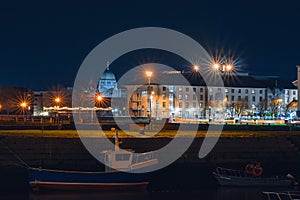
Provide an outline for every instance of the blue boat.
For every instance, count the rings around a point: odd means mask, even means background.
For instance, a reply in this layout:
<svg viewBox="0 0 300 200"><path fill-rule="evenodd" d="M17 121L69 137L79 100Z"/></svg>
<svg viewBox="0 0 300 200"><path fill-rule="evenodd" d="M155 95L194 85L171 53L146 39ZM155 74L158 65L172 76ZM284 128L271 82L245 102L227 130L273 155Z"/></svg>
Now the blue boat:
<svg viewBox="0 0 300 200"><path fill-rule="evenodd" d="M129 173L117 171L107 172L87 172L77 171L57 170L53 170L37 168L29 168L29 183L34 192L44 188L47 189L73 190L83 189L86 190L109 189L120 189L124 188L128 189L133 188L141 188L143 189L147 187L149 179L148 175L144 173Z"/></svg>
<svg viewBox="0 0 300 200"><path fill-rule="evenodd" d="M103 152L105 157L105 164L111 167L106 167L105 172L89 172L79 171L57 170L38 168L28 168L29 184L33 191L38 191L43 188L50 189L73 190L88 190L113 189L146 188L149 182L148 173L129 173L131 172L150 167L158 163L158 161L154 156L155 152L148 152L134 156L133 152L120 149L119 144L118 134L116 130L115 145L115 149Z"/></svg>

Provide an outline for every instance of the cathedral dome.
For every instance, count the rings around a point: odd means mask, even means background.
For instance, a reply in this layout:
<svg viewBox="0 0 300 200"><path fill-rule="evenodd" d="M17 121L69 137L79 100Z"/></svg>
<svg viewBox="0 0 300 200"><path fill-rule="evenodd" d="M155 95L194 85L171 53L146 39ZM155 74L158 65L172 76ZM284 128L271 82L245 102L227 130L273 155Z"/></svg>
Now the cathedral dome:
<svg viewBox="0 0 300 200"><path fill-rule="evenodd" d="M106 68L106 69L103 73L101 77L101 80L116 80L115 75L108 69L110 68Z"/></svg>

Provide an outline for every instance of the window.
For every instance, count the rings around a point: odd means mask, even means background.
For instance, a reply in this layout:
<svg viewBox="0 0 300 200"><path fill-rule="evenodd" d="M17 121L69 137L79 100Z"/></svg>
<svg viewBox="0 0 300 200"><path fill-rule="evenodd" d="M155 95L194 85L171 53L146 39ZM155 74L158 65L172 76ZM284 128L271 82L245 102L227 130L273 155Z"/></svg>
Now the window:
<svg viewBox="0 0 300 200"><path fill-rule="evenodd" d="M197 95L193 94L193 100L196 100L196 96Z"/></svg>
<svg viewBox="0 0 300 200"><path fill-rule="evenodd" d="M182 95L180 93L178 96L178 99L182 99Z"/></svg>
<svg viewBox="0 0 300 200"><path fill-rule="evenodd" d="M127 154L116 154L116 161L126 161L130 159L130 154L126 153Z"/></svg>
<svg viewBox="0 0 300 200"><path fill-rule="evenodd" d="M166 87L161 88L164 90L162 91L166 91Z"/></svg>
<svg viewBox="0 0 300 200"><path fill-rule="evenodd" d="M166 102L163 102L163 108L167 107L166 106Z"/></svg>
<svg viewBox="0 0 300 200"><path fill-rule="evenodd" d="M296 95L296 91L293 91L293 95Z"/></svg>
<svg viewBox="0 0 300 200"><path fill-rule="evenodd" d="M228 88L225 88L225 93L228 93Z"/></svg>
<svg viewBox="0 0 300 200"><path fill-rule="evenodd" d="M186 94L185 97L186 101L187 100L189 99L189 95Z"/></svg>
<svg viewBox="0 0 300 200"><path fill-rule="evenodd" d="M170 92L174 92L174 88L176 87L173 86L169 86L169 90Z"/></svg>
<svg viewBox="0 0 300 200"><path fill-rule="evenodd" d="M185 108L189 108L189 103L187 102L186 101Z"/></svg>
<svg viewBox="0 0 300 200"><path fill-rule="evenodd" d="M255 102L255 96L253 96L252 99L253 102Z"/></svg>
<svg viewBox="0 0 300 200"><path fill-rule="evenodd" d="M238 96L238 100L241 101L241 96Z"/></svg>
<svg viewBox="0 0 300 200"><path fill-rule="evenodd" d="M193 91L196 92L196 88L194 86Z"/></svg>
<svg viewBox="0 0 300 200"><path fill-rule="evenodd" d="M259 98L260 103L261 102L262 102L263 99L261 95Z"/></svg>
<svg viewBox="0 0 300 200"><path fill-rule="evenodd" d="M234 89L231 89L231 93L234 93Z"/></svg>
<svg viewBox="0 0 300 200"><path fill-rule="evenodd" d="M262 94L263 92L263 90L259 90L259 94Z"/></svg>
<svg viewBox="0 0 300 200"><path fill-rule="evenodd" d="M200 91L201 92L203 92L203 88L201 86Z"/></svg>
<svg viewBox="0 0 300 200"><path fill-rule="evenodd" d="M251 91L252 94L255 94L255 90L253 88Z"/></svg>
<svg viewBox="0 0 300 200"><path fill-rule="evenodd" d="M166 99L166 94L162 94L162 98L165 99Z"/></svg>
<svg viewBox="0 0 300 200"><path fill-rule="evenodd" d="M189 112L187 110L185 113L185 117L188 118L189 116Z"/></svg>
<svg viewBox="0 0 300 200"><path fill-rule="evenodd" d="M142 91L142 98L146 96L147 95L147 91Z"/></svg>
<svg viewBox="0 0 300 200"><path fill-rule="evenodd" d="M217 92L221 92L221 88L216 89L219 91Z"/></svg>
<svg viewBox="0 0 300 200"><path fill-rule="evenodd" d="M199 106L201 109L203 104L201 103L200 103Z"/></svg>
<svg viewBox="0 0 300 200"><path fill-rule="evenodd" d="M234 96L231 96L231 101L234 101Z"/></svg>
<svg viewBox="0 0 300 200"><path fill-rule="evenodd" d="M241 89L238 89L238 93L241 93Z"/></svg>
<svg viewBox="0 0 300 200"><path fill-rule="evenodd" d="M196 102L193 102L193 108L196 108Z"/></svg>
<svg viewBox="0 0 300 200"><path fill-rule="evenodd" d="M200 95L200 100L203 100L203 95Z"/></svg>
<svg viewBox="0 0 300 200"><path fill-rule="evenodd" d="M248 101L248 96L245 96L245 101Z"/></svg>
<svg viewBox="0 0 300 200"><path fill-rule="evenodd" d="M189 92L189 88L187 86L186 91L187 92Z"/></svg>
<svg viewBox="0 0 300 200"><path fill-rule="evenodd" d="M179 108L182 108L182 102L179 102Z"/></svg>
<svg viewBox="0 0 300 200"><path fill-rule="evenodd" d="M181 92L182 90L181 86L180 88L179 86L178 91Z"/></svg>
<svg viewBox="0 0 300 200"><path fill-rule="evenodd" d="M248 89L245 89L245 94L248 94Z"/></svg>

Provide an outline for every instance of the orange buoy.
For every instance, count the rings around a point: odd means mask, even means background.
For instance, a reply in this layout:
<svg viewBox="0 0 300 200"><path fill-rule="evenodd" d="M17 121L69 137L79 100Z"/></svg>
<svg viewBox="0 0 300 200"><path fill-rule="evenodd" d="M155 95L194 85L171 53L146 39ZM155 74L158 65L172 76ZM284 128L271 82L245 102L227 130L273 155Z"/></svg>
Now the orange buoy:
<svg viewBox="0 0 300 200"><path fill-rule="evenodd" d="M254 164L250 163L245 166L245 170L247 174L253 174L254 166Z"/></svg>

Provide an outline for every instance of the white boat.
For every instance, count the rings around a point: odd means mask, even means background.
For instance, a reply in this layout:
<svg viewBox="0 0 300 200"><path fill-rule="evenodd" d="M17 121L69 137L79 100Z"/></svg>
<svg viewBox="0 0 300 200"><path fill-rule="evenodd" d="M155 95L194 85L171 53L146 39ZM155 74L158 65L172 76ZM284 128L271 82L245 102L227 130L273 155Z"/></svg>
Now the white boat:
<svg viewBox="0 0 300 200"><path fill-rule="evenodd" d="M241 186L245 187L264 186L274 186L278 187L289 186L295 185L296 183L294 179L290 174L286 176L264 177L257 177L239 170L235 170L224 168L218 167L214 173L213 171L213 174L215 178L221 186Z"/></svg>
<svg viewBox="0 0 300 200"><path fill-rule="evenodd" d="M127 173L130 172L140 170L154 165L158 163L158 161L154 156L155 152L150 152L144 153L134 156L134 152L120 149L119 144L118 132L116 130L115 145L115 149L103 152L105 157L105 165L111 167L106 167L105 172L69 171L71 170L58 170L38 168L29 168L28 170L29 184L33 191L38 191L43 188L50 189L73 190L88 190L111 189L146 188L149 182L149 175L146 173Z"/></svg>

